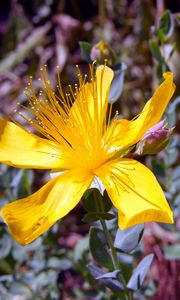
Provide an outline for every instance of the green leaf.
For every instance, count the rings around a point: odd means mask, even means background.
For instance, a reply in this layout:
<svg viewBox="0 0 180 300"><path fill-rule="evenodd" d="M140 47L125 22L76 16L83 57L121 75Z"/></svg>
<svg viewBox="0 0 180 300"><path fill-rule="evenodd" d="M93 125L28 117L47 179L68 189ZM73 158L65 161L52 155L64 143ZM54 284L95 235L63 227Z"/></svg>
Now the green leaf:
<svg viewBox="0 0 180 300"><path fill-rule="evenodd" d="M89 213L85 214L85 215L82 220L84 222L92 222L96 221L100 219L109 220L111 220L115 218L115 215L108 213L100 213L93 212Z"/></svg>
<svg viewBox="0 0 180 300"><path fill-rule="evenodd" d="M96 279L101 279L101 282L106 286L110 288L111 290L115 292L119 292L123 290L123 285L115 278L114 277L115 274L118 275L120 271L121 270L116 270L112 272L108 273L105 273L104 270L103 270L97 266L93 264L89 264L88 267L89 270L92 276ZM102 277L104 276L105 278Z"/></svg>
<svg viewBox="0 0 180 300"><path fill-rule="evenodd" d="M152 170L161 182L165 182L167 174L166 173L166 169L163 161L162 160L158 160L154 157L151 157L150 161Z"/></svg>
<svg viewBox="0 0 180 300"><path fill-rule="evenodd" d="M98 278L100 276L104 274L104 270L103 270L99 267L92 263L88 264L87 266L91 274L94 278Z"/></svg>
<svg viewBox="0 0 180 300"><path fill-rule="evenodd" d="M175 126L176 122L176 119L178 115L177 112L178 109L180 109L180 96L177 97L169 104L167 109L166 111L166 115L168 119L168 126L171 127Z"/></svg>
<svg viewBox="0 0 180 300"><path fill-rule="evenodd" d="M166 167L169 166L170 166L175 163L178 158L180 147L180 140L179 140L177 135L175 135L171 138L170 142L167 147L165 153L165 159Z"/></svg>
<svg viewBox="0 0 180 300"><path fill-rule="evenodd" d="M9 274L13 273L14 269L13 271L13 268L7 260L3 259L1 260L0 258L0 273L5 274Z"/></svg>
<svg viewBox="0 0 180 300"><path fill-rule="evenodd" d="M125 230L122 230L118 229L117 233L115 238L114 247L123 252L128 253L135 249L140 241L141 238L143 233L144 228L144 224L140 224L129 228Z"/></svg>
<svg viewBox="0 0 180 300"><path fill-rule="evenodd" d="M159 21L158 30L159 30L167 37L165 38L169 38L172 34L174 29L174 20L172 15L170 11L168 10L166 10L161 17Z"/></svg>
<svg viewBox="0 0 180 300"><path fill-rule="evenodd" d="M117 279L119 274L123 272L120 270L114 270L114 271L106 273L103 274L95 278L98 279L111 279L109 278L113 279Z"/></svg>
<svg viewBox="0 0 180 300"><path fill-rule="evenodd" d="M103 211L106 212L110 211L110 210L112 207L112 202L108 195L106 190L104 190L103 197Z"/></svg>
<svg viewBox="0 0 180 300"><path fill-rule="evenodd" d="M82 58L88 63L91 63L92 62L90 56L91 51L92 47L92 45L90 43L81 41L79 42L81 53Z"/></svg>
<svg viewBox="0 0 180 300"><path fill-rule="evenodd" d="M169 246L165 246L164 249L164 253L165 257L169 260L180 260L180 243L178 244L177 244Z"/></svg>
<svg viewBox="0 0 180 300"><path fill-rule="evenodd" d="M112 67L113 71L114 69L114 78L111 85L110 89L109 98L109 103L112 103L116 101L121 95L123 90L124 82L124 73L126 69L126 65L124 63L120 63Z"/></svg>
<svg viewBox="0 0 180 300"><path fill-rule="evenodd" d="M179 195L180 197L180 167L179 165L173 169L172 176L170 182L170 191L172 194Z"/></svg>
<svg viewBox="0 0 180 300"><path fill-rule="evenodd" d="M163 64L164 60L161 54L160 48L158 44L157 44L155 40L150 40L149 45L150 45L150 49L152 53L152 54L157 61L161 64Z"/></svg>
<svg viewBox="0 0 180 300"><path fill-rule="evenodd" d="M156 34L161 42L164 43L167 41L167 38L163 31L161 29L157 29Z"/></svg>
<svg viewBox="0 0 180 300"><path fill-rule="evenodd" d="M163 76L163 64L159 63L158 63L156 67L156 73L159 80L162 80Z"/></svg>
<svg viewBox="0 0 180 300"><path fill-rule="evenodd" d="M102 197L102 195L99 191L99 190L95 188L91 188L85 192L82 198L82 203L87 212L91 213L94 212L100 212L105 213L109 211L112 206L112 203L108 196L106 192L105 191Z"/></svg>
<svg viewBox="0 0 180 300"><path fill-rule="evenodd" d="M106 247L106 240L104 234L102 230L94 227L91 227L90 230L90 236L89 245L91 253L93 257L96 261L98 263L104 267L111 270L113 269L113 266L111 257Z"/></svg>
<svg viewBox="0 0 180 300"><path fill-rule="evenodd" d="M151 254L143 258L143 259L138 265L135 269L127 285L128 289L135 291L139 289L141 287L148 272L154 256L155 255Z"/></svg>
<svg viewBox="0 0 180 300"><path fill-rule="evenodd" d="M84 194L82 198L82 202L83 206L84 207L86 211L91 212L98 212L99 210L98 208L99 206L97 202L102 202L102 196L98 189L94 188L89 188Z"/></svg>
<svg viewBox="0 0 180 300"><path fill-rule="evenodd" d="M2 259L6 257L9 253L11 249L12 245L12 241L11 237L7 234L4 234L4 235L0 237L0 259Z"/></svg>

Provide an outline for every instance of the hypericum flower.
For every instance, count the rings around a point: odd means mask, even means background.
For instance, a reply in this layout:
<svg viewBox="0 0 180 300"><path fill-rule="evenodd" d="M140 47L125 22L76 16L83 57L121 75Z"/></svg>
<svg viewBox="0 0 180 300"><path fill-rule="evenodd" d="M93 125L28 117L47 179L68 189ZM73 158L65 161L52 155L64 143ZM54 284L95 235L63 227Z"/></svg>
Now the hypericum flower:
<svg viewBox="0 0 180 300"><path fill-rule="evenodd" d="M14 167L49 169L54 172L65 171L51 180L35 193L26 198L18 200L4 206L1 211L1 216L7 224L11 233L18 242L23 245L28 244L43 233L59 219L66 215L69 211L73 209L80 200L85 190L89 188L94 179L98 177L102 181L113 204L117 208L119 217L119 226L123 229L136 224L151 221L156 221L168 223L173 223L173 215L162 190L152 172L142 164L137 161L124 157L127 150L138 142L147 130L159 121L175 89L173 81L173 74L169 72L164 74L165 79L148 102L139 116L131 121L123 119L118 120L118 112L110 122L111 108L107 117L108 95L114 72L106 66L99 66L94 76L93 65L90 69L91 83L86 82L86 77L82 77L78 70L79 85L75 85L74 91L69 85L69 93L64 95L62 91L61 83L59 77L58 96L54 93L49 82L46 77L46 69L42 69L44 90L39 96L35 95L31 79L26 93L31 105L30 111L34 114L34 119L29 119L23 116L27 121L31 125L44 136L44 139L24 129L18 124L0 119L0 161Z"/></svg>

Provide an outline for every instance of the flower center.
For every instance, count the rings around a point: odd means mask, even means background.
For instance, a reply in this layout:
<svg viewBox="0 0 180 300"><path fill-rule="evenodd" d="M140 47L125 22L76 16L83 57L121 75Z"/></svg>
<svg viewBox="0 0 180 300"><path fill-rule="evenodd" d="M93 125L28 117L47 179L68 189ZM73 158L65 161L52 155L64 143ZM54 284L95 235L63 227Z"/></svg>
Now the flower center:
<svg viewBox="0 0 180 300"><path fill-rule="evenodd" d="M58 69L58 82L57 89L58 93L54 92L46 75L46 66L41 69L42 75L41 79L42 83L43 91L40 91L37 97L35 93L31 77L25 92L30 104L30 108L19 105L35 117L28 118L20 112L18 114L21 116L44 137L51 142L51 146L59 153L59 159L63 159L66 163L66 168L82 168L92 172L96 168L105 162L108 158L108 150L111 138L111 133L108 138L103 139L104 134L109 126L112 106L110 106L109 115L107 119L108 94L104 98L102 85L103 79L103 68L102 68L101 76L98 82L94 74L94 65L90 65L90 71L91 81L87 83L87 74L83 78L77 65L78 86L77 83L73 88L69 84L69 92L64 95L61 84L60 73Z"/></svg>

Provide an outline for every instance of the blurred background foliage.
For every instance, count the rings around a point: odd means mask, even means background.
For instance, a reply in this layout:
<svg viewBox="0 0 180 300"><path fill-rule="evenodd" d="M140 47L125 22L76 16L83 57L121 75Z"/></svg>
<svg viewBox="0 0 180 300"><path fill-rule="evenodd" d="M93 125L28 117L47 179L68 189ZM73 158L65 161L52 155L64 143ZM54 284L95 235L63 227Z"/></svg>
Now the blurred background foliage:
<svg viewBox="0 0 180 300"><path fill-rule="evenodd" d="M145 263L149 266L152 258L147 254L154 253L154 258L143 288L137 287L134 299L167 300L180 300L180 232L180 175L179 158L180 138L179 133L180 125L179 121L180 91L180 69L178 64L180 60L180 6L178 1L126 0L43 0L7 0L1 1L0 18L0 109L2 117L7 118L17 107L17 102L27 105L26 99L23 92L29 75L33 76L36 89L40 89L38 78L40 74L40 66L48 64L48 75L52 84L56 89L56 65L60 66L63 86L76 82L76 63L85 73L89 62L95 58L100 61L107 57L110 65L116 70L116 82L111 91L112 101L117 100L113 105L113 111L117 110L127 118L136 116L161 80L163 71L170 70L174 72L177 88L174 97L167 110L166 115L170 127L175 126L174 133L167 148L155 156L145 156L136 158L148 165L156 175L164 190L176 217L175 225L165 225L152 223L146 224L142 240L138 234L132 249L126 248L126 240L122 246L116 237L115 245L119 250L122 266L128 279L133 269L144 256L148 257ZM118 274L108 275L109 283L97 265L103 266L105 271L111 271L111 262L108 262L108 253L98 256L97 245L104 247L103 238L94 215L87 216L88 209L86 199L89 195L84 195L83 204L78 205L73 211L44 235L28 246L22 247L12 240L5 225L1 222L0 227L0 300L26 300L50 299L54 300L87 299L97 300L116 299L124 299L118 286L112 285L112 278ZM27 195L41 187L49 178L49 172L15 169L1 164L0 169L0 205ZM117 221L105 215L113 235L117 229ZM100 51L98 47L101 40L106 44ZM89 221L94 221L89 235ZM109 206L107 210L111 209L110 213L117 214ZM98 265L92 264L93 259ZM96 281L94 277L102 278Z"/></svg>

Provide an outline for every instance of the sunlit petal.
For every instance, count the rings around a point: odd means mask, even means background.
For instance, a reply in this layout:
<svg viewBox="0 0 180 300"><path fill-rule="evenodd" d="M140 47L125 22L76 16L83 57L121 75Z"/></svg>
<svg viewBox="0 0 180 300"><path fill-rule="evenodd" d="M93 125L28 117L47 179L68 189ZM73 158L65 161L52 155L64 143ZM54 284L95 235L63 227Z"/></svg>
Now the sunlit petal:
<svg viewBox="0 0 180 300"><path fill-rule="evenodd" d="M11 233L16 241L23 245L25 245L31 242L47 230L60 218L64 216L76 206L84 192L90 185L93 178L88 173L79 171L69 171L51 180L39 190L35 193L26 198L19 200L13 202L4 206L1 211L1 216L7 224Z"/></svg>
<svg viewBox="0 0 180 300"><path fill-rule="evenodd" d="M74 103L69 112L69 116L68 120L66 124L66 131L68 134L66 138L72 146L71 150L75 149L76 153L71 155L71 163L74 168L85 168L91 170L101 163L106 160L107 156L106 150L102 146L102 137L105 127L104 125L106 116L108 101L108 95L110 87L111 82L113 77L113 71L109 68L105 66L99 66L96 71L96 77L93 73L93 67L91 70L92 82L84 84L79 73L80 80L79 78L80 91L77 91L77 98Z"/></svg>
<svg viewBox="0 0 180 300"><path fill-rule="evenodd" d="M157 88L154 94L150 100L146 104L143 110L139 116L135 120L129 121L123 119L113 122L106 134L111 140L111 146L109 150L110 152L115 151L126 148L138 142L140 139L148 129L158 123L162 116L175 90L175 86L173 82L173 74L169 72L163 74L165 79L161 85Z"/></svg>
<svg viewBox="0 0 180 300"><path fill-rule="evenodd" d="M47 169L56 168L61 168L63 161L60 157L60 153L56 149L52 142L37 136L24 130L18 126L11 122L9 122L0 118L0 161L9 165L18 167L29 168Z"/></svg>
<svg viewBox="0 0 180 300"><path fill-rule="evenodd" d="M92 76L93 80L92 83L88 83L84 84L80 87L80 91L77 96L77 98L71 109L71 113L72 117L80 115L79 116L80 119L82 116L82 122L83 120L83 114L84 112L91 117L91 120L95 121L99 121L99 124L104 120L106 112L108 101L108 96L110 88L111 83L114 75L114 73L109 67L102 65L97 68L95 78L93 78L93 73Z"/></svg>
<svg viewBox="0 0 180 300"><path fill-rule="evenodd" d="M151 171L142 164L134 160L128 159L122 159L119 161L111 161L100 168L96 171L96 175L100 177L114 205L119 210L119 226L123 229L141 223L154 221L168 223L173 223L173 219L172 212L166 200L163 192L155 177Z"/></svg>

